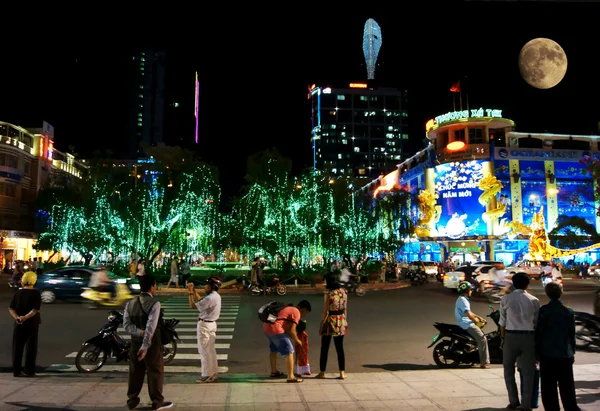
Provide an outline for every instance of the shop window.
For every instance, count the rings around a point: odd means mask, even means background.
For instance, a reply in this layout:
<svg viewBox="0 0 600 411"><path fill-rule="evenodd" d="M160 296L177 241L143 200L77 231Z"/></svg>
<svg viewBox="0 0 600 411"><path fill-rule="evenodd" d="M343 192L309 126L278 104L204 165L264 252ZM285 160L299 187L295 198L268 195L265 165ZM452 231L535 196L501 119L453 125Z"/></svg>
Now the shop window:
<svg viewBox="0 0 600 411"><path fill-rule="evenodd" d="M481 128L470 128L469 131L469 144L479 144L484 143L484 136L483 129Z"/></svg>

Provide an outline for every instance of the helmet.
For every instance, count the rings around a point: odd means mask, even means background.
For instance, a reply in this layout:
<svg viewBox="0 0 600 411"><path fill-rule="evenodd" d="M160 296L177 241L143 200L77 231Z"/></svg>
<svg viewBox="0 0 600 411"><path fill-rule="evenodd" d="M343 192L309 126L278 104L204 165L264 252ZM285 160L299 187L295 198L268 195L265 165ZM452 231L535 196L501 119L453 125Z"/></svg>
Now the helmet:
<svg viewBox="0 0 600 411"><path fill-rule="evenodd" d="M211 277L209 278L208 278L206 283L211 286L213 290L217 290L221 287L222 283L217 277Z"/></svg>
<svg viewBox="0 0 600 411"><path fill-rule="evenodd" d="M21 281L24 286L27 285L31 286L35 285L35 284L37 280L37 276L35 272L31 271L28 271L23 274Z"/></svg>
<svg viewBox="0 0 600 411"><path fill-rule="evenodd" d="M470 282L466 281L463 281L459 283L457 287L459 293L464 293L468 291L469 290L473 289L473 287Z"/></svg>

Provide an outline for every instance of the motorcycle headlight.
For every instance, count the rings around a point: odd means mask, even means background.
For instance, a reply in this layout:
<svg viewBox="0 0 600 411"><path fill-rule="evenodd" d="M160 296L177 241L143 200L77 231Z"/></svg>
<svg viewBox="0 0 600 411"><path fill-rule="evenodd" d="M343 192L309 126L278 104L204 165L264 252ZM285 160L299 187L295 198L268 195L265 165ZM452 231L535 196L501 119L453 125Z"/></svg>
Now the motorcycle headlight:
<svg viewBox="0 0 600 411"><path fill-rule="evenodd" d="M140 289L140 285L138 284L134 284L136 283L132 284L131 283L131 288L135 290L139 290Z"/></svg>

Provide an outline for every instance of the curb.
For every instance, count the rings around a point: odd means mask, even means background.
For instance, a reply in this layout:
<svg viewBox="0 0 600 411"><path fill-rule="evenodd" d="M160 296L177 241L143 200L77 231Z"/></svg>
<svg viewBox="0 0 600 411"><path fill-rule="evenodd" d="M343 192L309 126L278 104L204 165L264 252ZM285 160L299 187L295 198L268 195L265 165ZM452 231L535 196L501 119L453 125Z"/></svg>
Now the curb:
<svg viewBox="0 0 600 411"><path fill-rule="evenodd" d="M395 283L373 284L363 284L363 286L368 292L377 291L395 290L410 287L410 281L402 280ZM287 285L287 294L305 294L310 295L317 294L321 294L325 291L325 287L321 285L321 286L312 287L308 286L299 286ZM188 292L183 288L178 289L159 287L157 293L161 296L175 296L184 295ZM243 289L231 288L226 288L219 291L220 294L248 294L248 291Z"/></svg>

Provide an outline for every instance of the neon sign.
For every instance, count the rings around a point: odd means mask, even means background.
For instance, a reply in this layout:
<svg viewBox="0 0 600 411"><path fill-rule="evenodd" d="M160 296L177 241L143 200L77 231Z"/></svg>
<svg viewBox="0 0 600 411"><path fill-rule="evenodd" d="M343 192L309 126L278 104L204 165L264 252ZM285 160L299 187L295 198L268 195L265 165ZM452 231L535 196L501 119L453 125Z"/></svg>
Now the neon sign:
<svg viewBox="0 0 600 411"><path fill-rule="evenodd" d="M480 108L478 109L465 110L459 111L449 112L435 117L435 122L439 125L447 122L465 119L474 118L482 118L486 117L497 118L502 118L502 110L494 109L486 109ZM429 122L426 124L429 125Z"/></svg>
<svg viewBox="0 0 600 411"><path fill-rule="evenodd" d="M367 84L365 83L350 83L349 87L352 88L360 88L365 89L367 88Z"/></svg>

